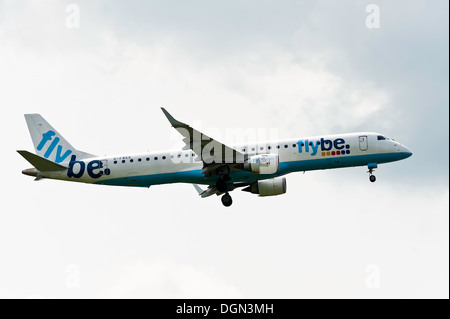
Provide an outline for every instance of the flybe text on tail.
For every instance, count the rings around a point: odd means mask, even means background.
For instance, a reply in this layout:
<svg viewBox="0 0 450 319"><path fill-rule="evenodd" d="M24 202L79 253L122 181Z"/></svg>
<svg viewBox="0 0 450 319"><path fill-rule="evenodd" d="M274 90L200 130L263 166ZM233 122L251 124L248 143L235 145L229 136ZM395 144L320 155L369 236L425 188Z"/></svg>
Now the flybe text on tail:
<svg viewBox="0 0 450 319"><path fill-rule="evenodd" d="M48 131L42 135L42 139L37 148L38 151L42 151L49 141L52 141L50 145L48 147L44 155L44 156L47 160L53 152L54 152L56 147L55 163L60 163L64 161L72 152L72 150L68 149L62 155L62 146L58 145L60 141L59 137L52 138L57 134L54 131L50 130Z"/></svg>

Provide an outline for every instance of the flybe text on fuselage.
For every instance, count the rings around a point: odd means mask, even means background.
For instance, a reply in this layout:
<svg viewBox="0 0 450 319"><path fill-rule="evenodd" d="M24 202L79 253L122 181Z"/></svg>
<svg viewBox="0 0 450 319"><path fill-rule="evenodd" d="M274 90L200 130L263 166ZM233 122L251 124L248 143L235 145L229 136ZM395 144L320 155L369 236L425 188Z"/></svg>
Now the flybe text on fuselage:
<svg viewBox="0 0 450 319"><path fill-rule="evenodd" d="M327 155L327 153L331 151L335 154L332 155L338 154L339 155L350 154L350 145L346 143L346 141L342 138L338 138L333 140L329 139L322 138L313 142L308 140L309 139L304 140L300 140L297 142L298 148L298 153L310 153L311 156L316 156L319 152L319 148L323 156Z"/></svg>
<svg viewBox="0 0 450 319"><path fill-rule="evenodd" d="M98 160L93 160L87 163L87 164L83 161L77 161L75 155L72 155L67 174L68 178L81 178L84 174L86 170L90 178L97 179L104 175L110 175L111 172L109 168L103 170L104 166L102 161Z"/></svg>

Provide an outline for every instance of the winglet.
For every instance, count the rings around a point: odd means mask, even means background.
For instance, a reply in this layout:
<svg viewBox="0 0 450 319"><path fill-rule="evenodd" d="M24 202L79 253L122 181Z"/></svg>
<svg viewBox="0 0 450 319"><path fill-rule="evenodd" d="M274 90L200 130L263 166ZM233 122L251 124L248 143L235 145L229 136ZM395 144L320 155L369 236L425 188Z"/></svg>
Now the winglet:
<svg viewBox="0 0 450 319"><path fill-rule="evenodd" d="M181 127L185 127L188 126L184 123L180 122L173 118L173 116L164 109L166 108L161 107L161 109L171 124L174 128Z"/></svg>
<svg viewBox="0 0 450 319"><path fill-rule="evenodd" d="M201 196L204 191L204 190L200 188L197 184L193 184L194 187L200 196Z"/></svg>

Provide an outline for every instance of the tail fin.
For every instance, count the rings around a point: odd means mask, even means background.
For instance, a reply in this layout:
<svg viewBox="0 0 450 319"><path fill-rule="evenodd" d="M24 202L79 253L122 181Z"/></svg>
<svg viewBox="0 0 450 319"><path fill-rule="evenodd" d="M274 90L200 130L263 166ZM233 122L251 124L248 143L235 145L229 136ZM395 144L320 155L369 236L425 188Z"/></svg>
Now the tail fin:
<svg viewBox="0 0 450 319"><path fill-rule="evenodd" d="M63 136L56 131L40 114L26 114L25 117L29 130L37 155L58 164L61 163L68 163L74 154L79 160L96 156L94 155L76 150L70 143L65 140Z"/></svg>

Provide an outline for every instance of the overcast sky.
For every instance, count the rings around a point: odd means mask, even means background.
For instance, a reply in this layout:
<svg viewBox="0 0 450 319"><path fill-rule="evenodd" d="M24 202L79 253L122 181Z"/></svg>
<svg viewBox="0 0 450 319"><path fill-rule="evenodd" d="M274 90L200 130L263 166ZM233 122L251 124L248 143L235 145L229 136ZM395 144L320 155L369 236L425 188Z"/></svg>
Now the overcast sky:
<svg viewBox="0 0 450 319"><path fill-rule="evenodd" d="M295 297L449 297L449 92L449 1L58 1L0 1L0 104L3 110L1 160L3 175L0 220L0 297L201 297L254 297L258 298ZM20 171L31 166L15 150L34 149L22 114L39 112L78 149L99 155L161 150L174 147L182 139L161 114L162 105L177 118L221 140L231 130L276 128L280 138L364 131L378 131L407 145L415 153L411 159L378 167L376 184L369 183L366 167L287 175L288 192L281 196L264 198L238 191L233 192L234 206L225 209L216 196L201 200L192 186L184 184L153 186L149 189L120 188L51 181L35 182ZM368 28L366 7L373 2L380 10L380 28Z"/></svg>

